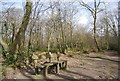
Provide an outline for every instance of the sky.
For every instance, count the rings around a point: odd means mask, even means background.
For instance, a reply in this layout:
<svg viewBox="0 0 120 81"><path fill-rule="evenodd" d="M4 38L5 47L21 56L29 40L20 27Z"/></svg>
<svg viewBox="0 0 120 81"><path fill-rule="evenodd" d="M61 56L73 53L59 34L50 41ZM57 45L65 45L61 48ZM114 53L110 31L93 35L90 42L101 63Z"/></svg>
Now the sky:
<svg viewBox="0 0 120 81"><path fill-rule="evenodd" d="M87 8L81 7L79 11L80 12L76 14L76 19L75 20L79 23L77 24L85 25L85 26L89 24L89 22L87 22L92 20L92 18L90 12L86 9ZM6 3L7 1L7 5L3 6L7 8L11 6L14 7L19 8L23 8L25 0L0 0L0 6L0 12L2 9L2 5ZM117 8L117 2L120 0L102 0L100 1L104 1L108 4L106 4L107 8L111 9L112 10L113 10ZM94 0L82 0L84 1L90 6L94 5L93 4L92 1ZM74 0L72 0L61 0L65 2L72 1ZM47 2L49 0L43 0ZM37 1L39 0L34 0L34 2ZM103 6L104 5L101 5L101 9ZM5 2L3 3L1 3L1 2ZM56 1L58 0L54 0Z"/></svg>
<svg viewBox="0 0 120 81"><path fill-rule="evenodd" d="M89 12L90 11L85 8L85 7L82 7L80 13L77 14L80 15L80 16L78 16L79 22L80 24L84 24L85 25L88 24L89 22L87 22L92 20L92 16L91 16L91 13ZM107 10L110 10L110 11L117 10L117 6L118 6L117 2L106 2L105 4L106 4ZM89 6L92 6L93 4L92 2L89 2L87 3ZM106 8L104 7L104 4L101 4L100 8ZM81 16L81 15L83 15ZM101 13L101 12L100 12ZM91 22L90 22L91 23Z"/></svg>
<svg viewBox="0 0 120 81"><path fill-rule="evenodd" d="M0 0L0 1L9 2L24 2L26 0ZM118 2L120 0L102 0L100 1L109 2ZM58 0L64 2L69 2L74 1L76 0ZM82 0L85 2L93 2L95 0ZM46 2L50 1L48 0L42 0L40 1ZM39 1L37 0L30 0L33 1ZM51 0L54 1L59 1L57 0ZM80 1L81 0L79 0L79 1Z"/></svg>

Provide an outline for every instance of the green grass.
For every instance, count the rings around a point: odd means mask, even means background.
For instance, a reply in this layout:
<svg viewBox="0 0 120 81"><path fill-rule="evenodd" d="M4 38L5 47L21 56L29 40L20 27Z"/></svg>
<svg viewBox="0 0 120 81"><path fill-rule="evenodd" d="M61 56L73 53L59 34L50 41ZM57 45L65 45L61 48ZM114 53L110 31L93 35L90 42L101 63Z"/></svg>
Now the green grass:
<svg viewBox="0 0 120 81"><path fill-rule="evenodd" d="M62 67L59 69L65 70L68 68L65 66L63 67Z"/></svg>

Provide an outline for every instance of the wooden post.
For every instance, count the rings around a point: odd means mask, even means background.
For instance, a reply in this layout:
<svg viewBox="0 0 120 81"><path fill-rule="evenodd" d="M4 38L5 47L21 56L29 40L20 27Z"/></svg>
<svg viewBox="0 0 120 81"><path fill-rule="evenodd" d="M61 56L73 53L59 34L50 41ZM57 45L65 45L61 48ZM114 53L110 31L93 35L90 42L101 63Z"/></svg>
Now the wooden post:
<svg viewBox="0 0 120 81"><path fill-rule="evenodd" d="M37 66L35 69L35 74L39 74L38 71L39 68Z"/></svg>

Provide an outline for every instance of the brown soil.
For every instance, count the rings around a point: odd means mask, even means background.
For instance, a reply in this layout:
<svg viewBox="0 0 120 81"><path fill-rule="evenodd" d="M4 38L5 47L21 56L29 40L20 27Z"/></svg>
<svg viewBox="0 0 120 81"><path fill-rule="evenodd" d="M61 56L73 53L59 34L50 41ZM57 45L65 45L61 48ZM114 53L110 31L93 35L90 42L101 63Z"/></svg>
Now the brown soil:
<svg viewBox="0 0 120 81"><path fill-rule="evenodd" d="M88 55L83 55L81 56L77 55L74 57L65 57L63 58L68 60L68 69L66 70L61 70L59 74L53 74L48 76L51 80L51 78L54 79L115 79L119 77L118 73L120 70L120 68L117 66L120 64L120 60L117 52L111 51L106 51L104 55L100 53L92 53Z"/></svg>
<svg viewBox="0 0 120 81"><path fill-rule="evenodd" d="M58 74L48 74L47 80L48 79L64 79L68 80L77 79L118 79L119 77L118 72L120 72L119 63L120 65L120 60L118 55L120 55L120 54L116 53L118 52L112 51L106 51L105 54L99 53L92 53L85 55L81 55L77 54L72 57L69 57L65 55L62 57L60 58L63 59L68 60L68 66L67 70L60 70L60 73ZM35 75L31 75L28 73L24 71L21 71L17 69L17 70L14 71L8 76L5 77L7 78L24 79L32 79L36 78L36 76ZM42 77L38 75L37 74L37 79L41 78Z"/></svg>

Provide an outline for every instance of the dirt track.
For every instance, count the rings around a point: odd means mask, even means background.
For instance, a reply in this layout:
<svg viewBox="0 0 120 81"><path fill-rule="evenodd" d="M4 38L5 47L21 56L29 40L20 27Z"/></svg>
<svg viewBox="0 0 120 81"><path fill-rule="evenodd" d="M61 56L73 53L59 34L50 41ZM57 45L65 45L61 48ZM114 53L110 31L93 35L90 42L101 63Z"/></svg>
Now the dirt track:
<svg viewBox="0 0 120 81"><path fill-rule="evenodd" d="M80 56L82 57L77 56L73 58L72 56L72 58L68 57L65 57L63 58L68 60L68 69L63 71L61 70L59 74L52 74L51 76L51 74L47 77L51 79L51 78L54 79L113 79L118 78L118 71L120 71L120 68L118 68L118 62L120 62L119 58L117 53L112 51L109 51L105 52L105 55L102 55L98 53L91 53L90 55Z"/></svg>
<svg viewBox="0 0 120 81"><path fill-rule="evenodd" d="M69 80L76 79L114 79L118 78L119 74L118 76L118 70L120 73L120 68L118 66L120 62L119 57L117 52L111 51L106 51L104 55L99 53L91 53L88 55L76 55L73 57L69 57L65 56L60 59L63 59L68 60L68 66L67 70L60 70L60 73L58 74L48 74L47 80L48 79L64 79L68 80L69 78ZM16 70L16 71L10 73L6 78L10 78L23 79L32 79L34 78L33 76L35 75L31 75L23 71ZM39 79L39 76L36 78Z"/></svg>

